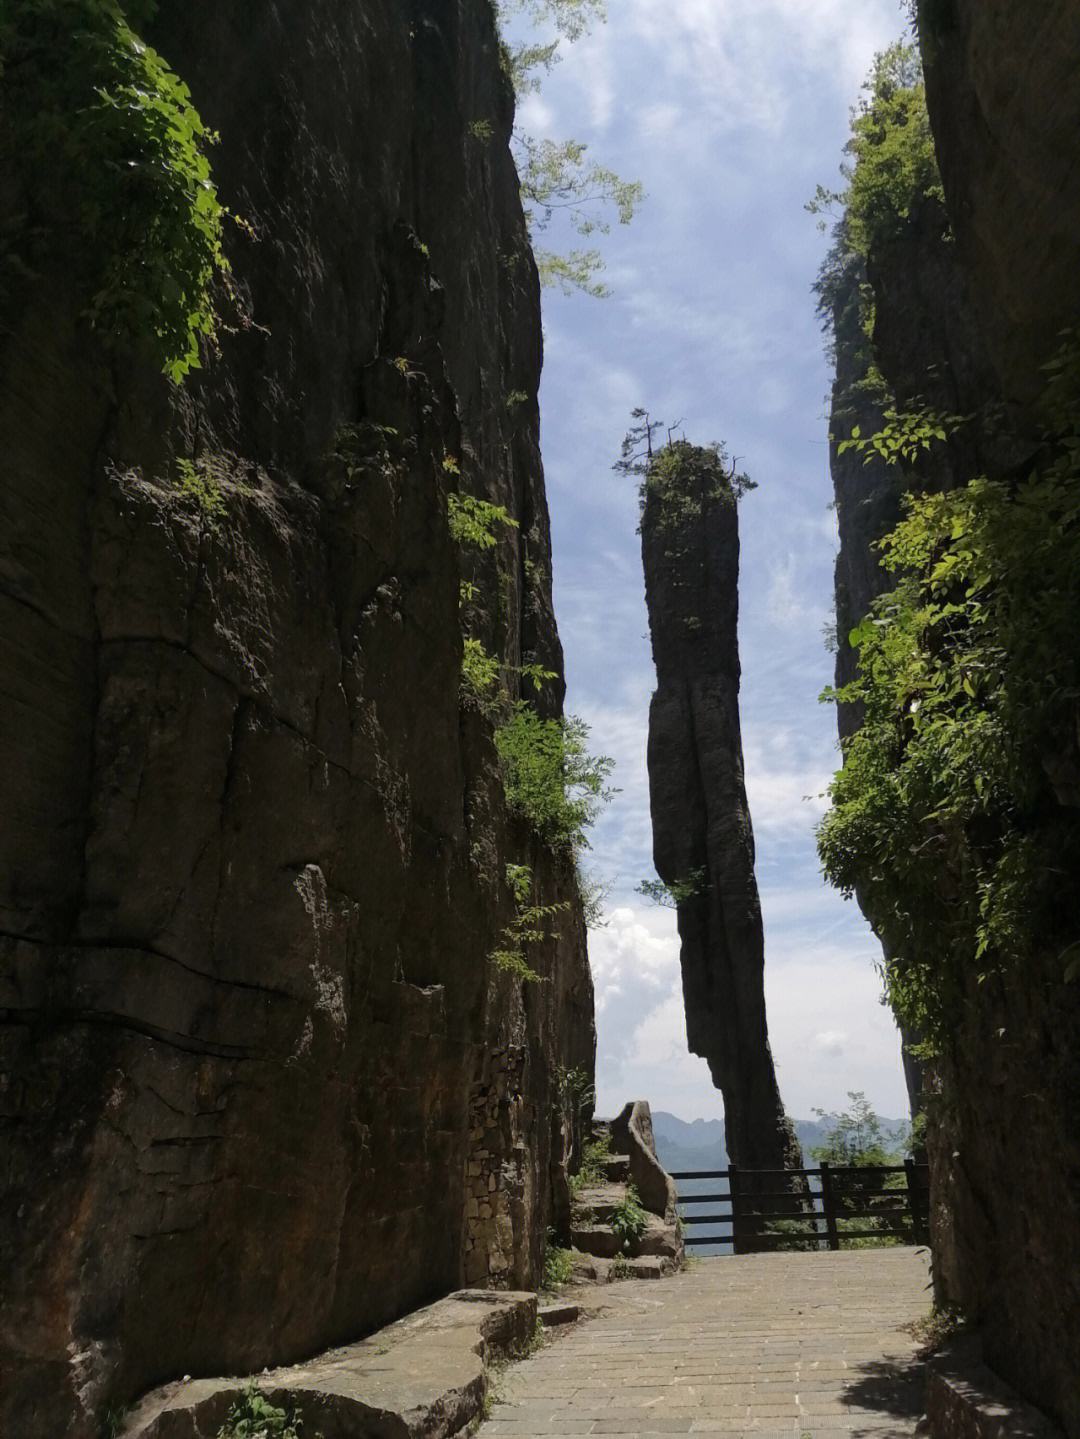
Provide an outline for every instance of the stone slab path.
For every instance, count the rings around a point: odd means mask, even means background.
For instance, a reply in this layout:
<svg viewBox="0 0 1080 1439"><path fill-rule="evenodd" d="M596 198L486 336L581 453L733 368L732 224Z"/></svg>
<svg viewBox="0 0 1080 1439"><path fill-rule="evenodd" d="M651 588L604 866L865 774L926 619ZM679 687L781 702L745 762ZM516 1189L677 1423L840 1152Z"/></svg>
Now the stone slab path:
<svg viewBox="0 0 1080 1439"><path fill-rule="evenodd" d="M777 1254L702 1259L677 1276L653 1282L623 1282L593 1293L600 1311L502 1375L492 1416L478 1430L483 1439L518 1436L617 1435L637 1439L676 1434L748 1435L756 1439L909 1439L922 1412L923 1378L913 1339L900 1328L929 1310L928 1272L921 1251L901 1248L805 1254Z"/></svg>

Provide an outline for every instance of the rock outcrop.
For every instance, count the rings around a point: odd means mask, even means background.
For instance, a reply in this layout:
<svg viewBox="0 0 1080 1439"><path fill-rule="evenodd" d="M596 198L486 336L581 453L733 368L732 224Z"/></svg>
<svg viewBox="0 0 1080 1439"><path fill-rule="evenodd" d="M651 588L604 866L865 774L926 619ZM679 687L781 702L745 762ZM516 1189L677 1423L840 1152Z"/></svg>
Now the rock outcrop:
<svg viewBox="0 0 1080 1439"><path fill-rule="evenodd" d="M713 1081L723 1094L727 1149L732 1163L749 1170L800 1167L802 1157L781 1101L768 1040L764 994L764 940L754 865L754 843L745 790L738 697L740 676L737 634L739 542L735 495L714 452L677 441L659 453L645 479L641 534L648 609L657 683L650 709L648 757L655 868L677 903L689 1050L707 1060Z"/></svg>
<svg viewBox="0 0 1080 1439"><path fill-rule="evenodd" d="M205 121L221 134L213 161L221 196L254 231L232 244L235 278L255 325L222 337L222 354L178 391L132 353L104 352L79 320L82 301L61 269L30 281L1 347L0 760L6 787L0 826L0 1073L3 1167L0 1431L26 1439L90 1439L106 1410L180 1374L246 1373L351 1340L462 1284L531 1285L541 1255L551 1172L563 1158L565 1073L593 1069L592 993L573 869L507 810L488 718L460 702L462 558L447 528L447 491L457 488L506 508L513 520L475 574L483 640L510 673L527 658L560 672L536 403L541 357L538 287L507 144L513 105L487 0L271 0L254 8L161 6L149 37L188 84ZM529 959L547 982L527 987L487 961L515 911L503 874L509 861L531 865L537 903L565 906ZM210 507L176 485L183 474L215 497ZM561 681L548 686L547 714L561 706Z"/></svg>

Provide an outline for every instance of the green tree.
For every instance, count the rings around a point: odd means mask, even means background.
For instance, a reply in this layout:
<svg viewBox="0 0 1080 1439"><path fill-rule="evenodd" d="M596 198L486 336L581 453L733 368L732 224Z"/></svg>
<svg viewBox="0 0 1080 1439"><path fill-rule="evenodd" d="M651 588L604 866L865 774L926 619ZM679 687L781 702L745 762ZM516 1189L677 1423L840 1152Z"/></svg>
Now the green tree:
<svg viewBox="0 0 1080 1439"><path fill-rule="evenodd" d="M897 1149L896 1142L885 1135L880 1119L862 1091L848 1091L849 1108L841 1113L829 1113L817 1108L811 1112L829 1124L824 1143L810 1150L812 1157L818 1162L857 1167L886 1166L902 1162L902 1152Z"/></svg>
<svg viewBox="0 0 1080 1439"><path fill-rule="evenodd" d="M560 217L578 237L585 239L609 233L613 219L628 225L645 195L638 181L628 181L590 158L587 145L577 140L557 141L537 138L515 128L512 141L526 220L534 240L534 251L542 284L570 293L577 290L602 298L611 292L599 277L604 267L602 255L595 246L552 249L535 243L537 236L543 233ZM519 96L539 89L542 76L558 62L563 41L572 43L587 34L592 24L606 20L605 0L499 0L497 10L505 35L513 29L516 16L545 32L544 38L505 43L506 66Z"/></svg>

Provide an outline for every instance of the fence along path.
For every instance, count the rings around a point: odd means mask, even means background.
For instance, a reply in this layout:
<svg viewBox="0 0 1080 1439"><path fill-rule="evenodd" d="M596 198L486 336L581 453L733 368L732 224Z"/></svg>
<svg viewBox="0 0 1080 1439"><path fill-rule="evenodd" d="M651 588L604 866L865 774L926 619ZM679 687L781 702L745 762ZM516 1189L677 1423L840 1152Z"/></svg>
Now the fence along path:
<svg viewBox="0 0 1080 1439"><path fill-rule="evenodd" d="M927 1166L909 1160L900 1166L841 1166L822 1162L818 1167L795 1170L747 1170L732 1166L724 1170L675 1171L670 1175L679 1188L681 1218L688 1247L730 1245L738 1253L799 1246L839 1250L846 1241L889 1238L912 1244L926 1244L929 1207ZM698 1192L687 1185L717 1180L727 1184L725 1192ZM697 1225L724 1226L726 1233L699 1235L695 1230ZM704 1204L725 1204L727 1210L703 1214L696 1212ZM793 1194L793 1180L803 1187L803 1195ZM852 1227L861 1220L864 1228Z"/></svg>

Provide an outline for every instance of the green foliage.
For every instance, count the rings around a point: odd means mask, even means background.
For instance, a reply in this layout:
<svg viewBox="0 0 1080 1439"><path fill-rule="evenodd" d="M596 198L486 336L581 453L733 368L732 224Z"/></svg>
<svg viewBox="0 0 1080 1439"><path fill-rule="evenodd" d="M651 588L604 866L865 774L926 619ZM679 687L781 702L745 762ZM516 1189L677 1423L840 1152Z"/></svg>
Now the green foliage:
<svg viewBox="0 0 1080 1439"><path fill-rule="evenodd" d="M227 281L228 265L221 248L225 212L212 181L207 151L217 138L204 125L185 86L156 51L134 33L118 0L8 0L0 24L7 131L1 158L15 169L29 203L2 260L6 273L24 276L45 261L64 265L86 298L85 317L106 338L149 338L163 371L176 383L200 364L200 341L213 341L219 324L211 294L216 281Z"/></svg>
<svg viewBox="0 0 1080 1439"><path fill-rule="evenodd" d="M463 642L463 650L461 672L462 688L467 695L479 701L482 707L490 706L498 689L500 674L500 664L498 658L488 653L478 639L466 637Z"/></svg>
<svg viewBox="0 0 1080 1439"><path fill-rule="evenodd" d="M578 1170L569 1180L571 1194L575 1196L586 1189L597 1187L605 1182L604 1161L610 1158L612 1153L610 1135L606 1132L585 1141Z"/></svg>
<svg viewBox="0 0 1080 1439"><path fill-rule="evenodd" d="M864 438L860 425L853 426L848 438L837 443L837 454L842 455L851 449L862 454L864 465L877 460L890 464L914 465L924 452L928 451L937 443L945 442L957 429L971 421L975 417L939 412L926 408L910 407L901 413L891 404L883 410L884 425L880 431Z"/></svg>
<svg viewBox="0 0 1080 1439"><path fill-rule="evenodd" d="M756 482L736 469L737 461L730 460L725 448L719 441L698 447L682 438L673 438L675 426L669 427L667 443L654 448L653 435L665 425L662 420L652 420L649 411L639 407L631 412L633 423L624 437L619 458L612 467L616 473L637 478L641 510L650 496L660 504L660 527L671 528L700 519L704 503L709 500L733 504L747 492L756 488Z"/></svg>
<svg viewBox="0 0 1080 1439"><path fill-rule="evenodd" d="M513 809L527 819L540 836L553 847L568 847L575 851L588 846L585 833L612 792L605 786L614 764L609 757L589 755L586 746L588 727L577 716L543 719L523 700L512 705L507 720L496 729L495 742L502 761L507 800Z"/></svg>
<svg viewBox="0 0 1080 1439"><path fill-rule="evenodd" d="M640 1197L634 1183L627 1183L624 1199L613 1209L610 1222L612 1228L621 1241L624 1249L634 1246L643 1237L648 1225L648 1216L640 1201Z"/></svg>
<svg viewBox="0 0 1080 1439"><path fill-rule="evenodd" d="M542 982L542 976L527 963L525 952L528 946L541 943L552 936L543 926L547 920L568 907L566 902L547 905L530 904L533 880L531 868L525 865L508 864L505 871L507 883L512 893L516 916L502 932L499 945L488 957L497 968L525 982Z"/></svg>
<svg viewBox="0 0 1080 1439"><path fill-rule="evenodd" d="M625 181L611 170L590 160L585 143L535 138L515 128L512 139L526 221L534 238L558 217L579 237L609 233L612 216L621 224L629 223L645 195L641 183ZM541 76L558 62L562 40L572 43L587 33L592 23L606 19L604 0L500 0L496 7L505 34L510 33L518 16L547 32L542 39L519 39L512 45L504 43L504 63L518 95L538 90ZM599 277L604 264L599 249L570 247L556 250L537 247L535 257L542 284L568 293L579 290L599 298L611 293Z"/></svg>
<svg viewBox="0 0 1080 1439"><path fill-rule="evenodd" d="M632 1278L634 1270L626 1255L620 1253L613 1258L609 1271L609 1280L618 1281Z"/></svg>
<svg viewBox="0 0 1080 1439"><path fill-rule="evenodd" d="M483 143L488 143L494 138L494 127L491 121L487 119L477 119L469 123L469 134L475 139Z"/></svg>
<svg viewBox="0 0 1080 1439"><path fill-rule="evenodd" d="M655 904L666 908L675 909L706 892L707 876L704 868L698 868L690 871L684 879L675 881L669 884L659 880L642 880L635 888L635 892L650 900Z"/></svg>
<svg viewBox="0 0 1080 1439"><path fill-rule="evenodd" d="M588 159L586 144L573 140L561 142L516 134L514 146L526 221L534 235L547 229L559 212L580 237L610 233L610 223L605 217L605 209L613 211L620 224L629 224L645 195L641 183L624 181L613 171ZM574 248L562 254L536 247L536 259L543 285L558 286L566 294L578 289L601 299L611 292L597 277L604 265L598 250Z"/></svg>
<svg viewBox="0 0 1080 1439"><path fill-rule="evenodd" d="M944 201L927 110L920 59L916 45L897 43L877 55L864 89L864 97L852 113L851 136L845 150L851 158L840 167L847 188L837 191L820 187L807 208L817 214L843 207L843 241L847 248L864 259L903 230L916 204L928 196Z"/></svg>
<svg viewBox="0 0 1080 1439"><path fill-rule="evenodd" d="M194 462L182 457L176 460L176 487L181 494L194 501L200 510L213 522L225 514L226 506L214 463L205 456Z"/></svg>
<svg viewBox="0 0 1080 1439"><path fill-rule="evenodd" d="M824 1143L809 1150L813 1158L818 1163L824 1161L835 1165L860 1167L889 1166L902 1162L902 1153L889 1147L878 1116L863 1092L849 1091L850 1109L838 1114L816 1109L812 1112L820 1118L830 1122L831 1128L827 1131Z"/></svg>
<svg viewBox="0 0 1080 1439"><path fill-rule="evenodd" d="M572 1249L559 1247L555 1242L554 1232L549 1229L541 1287L544 1291L552 1292L571 1282L573 1275L574 1258Z"/></svg>
<svg viewBox="0 0 1080 1439"><path fill-rule="evenodd" d="M995 969L1024 965L1048 942L1060 949L1062 973L1076 936L1061 879L1080 863L1080 839L1055 798L1049 774L1056 756L1072 753L1080 688L1080 654L1074 638L1080 597L1080 430L1075 359L1056 361L1043 413L1058 427L1037 468L1020 481L977 479L958 491L909 499L905 518L881 544L883 564L897 582L848 638L859 654L860 677L829 699L863 702L866 722L845 746L843 767L831 785L832 808L818 829L819 850L827 877L848 896L857 890L889 953L885 979L891 1004L903 1022L927 1035L929 1053L944 1043L966 992Z"/></svg>
<svg viewBox="0 0 1080 1439"><path fill-rule="evenodd" d="M577 884L586 926L590 930L605 928L607 923L605 916L605 905L610 893L611 885L585 870L579 861L576 867Z"/></svg>
<svg viewBox="0 0 1080 1439"><path fill-rule="evenodd" d="M560 1066L556 1072L556 1088L560 1103L575 1114L591 1114L595 1104L595 1086L588 1072L580 1068L567 1068Z"/></svg>
<svg viewBox="0 0 1080 1439"><path fill-rule="evenodd" d="M295 1415L271 1403L253 1382L229 1411L225 1423L218 1431L217 1439L302 1439L303 1421ZM310 1439L320 1439L316 1434Z"/></svg>
<svg viewBox="0 0 1080 1439"><path fill-rule="evenodd" d="M809 1150L814 1160L847 1169L867 1170L865 1177L851 1172L833 1176L833 1196L838 1209L837 1226L843 1248L895 1247L902 1242L898 1236L885 1232L897 1219L896 1201L889 1195L879 1195L872 1192L883 1187L901 1197L906 1189L905 1175L899 1174L880 1176L878 1169L901 1164L910 1139L909 1133L899 1142L890 1143L882 1129L880 1119L862 1092L848 1091L849 1108L840 1114L827 1114L819 1109L812 1111L820 1118L831 1121L823 1144ZM881 1228L881 1237L844 1239L845 1230L867 1231ZM842 1218L845 1207L850 1211L864 1211L861 1218ZM880 1210L880 1215L864 1214L868 1210Z"/></svg>
<svg viewBox="0 0 1080 1439"><path fill-rule="evenodd" d="M460 545L481 550L492 549L497 543L496 525L517 529L518 523L505 508L465 493L450 493L447 498L449 528L452 538ZM448 472L457 473L457 461L447 457L443 462L445 469L450 459L454 469Z"/></svg>
<svg viewBox="0 0 1080 1439"><path fill-rule="evenodd" d="M935 1304L927 1314L903 1327L919 1343L919 1357L924 1359L939 1351L962 1333L967 1326L967 1320L959 1306Z"/></svg>
<svg viewBox="0 0 1080 1439"><path fill-rule="evenodd" d="M368 421L345 423L338 427L325 457L327 461L341 464L351 482L362 476L373 472L388 476L396 472L401 462L403 451L416 443L410 438L403 440L397 428Z"/></svg>

